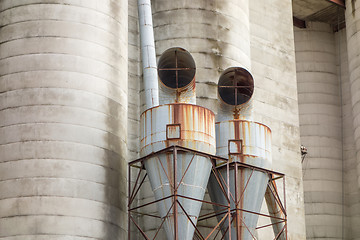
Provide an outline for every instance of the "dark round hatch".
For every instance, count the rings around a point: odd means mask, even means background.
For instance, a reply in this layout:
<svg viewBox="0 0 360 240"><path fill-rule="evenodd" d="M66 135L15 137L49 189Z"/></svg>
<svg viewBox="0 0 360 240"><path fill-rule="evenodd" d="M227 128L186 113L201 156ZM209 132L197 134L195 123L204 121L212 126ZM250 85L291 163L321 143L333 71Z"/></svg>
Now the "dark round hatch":
<svg viewBox="0 0 360 240"><path fill-rule="evenodd" d="M253 94L254 88L254 81L252 76L246 69L239 67L232 67L225 70L219 79L218 86L218 91L220 99L227 104L235 106L243 104L249 101Z"/></svg>
<svg viewBox="0 0 360 240"><path fill-rule="evenodd" d="M176 48L171 48L165 51L161 56L158 63L158 74L161 82L166 86L173 89L183 88L190 84L193 80L195 76L196 68L195 62L193 58L189 52L182 48L174 47Z"/></svg>

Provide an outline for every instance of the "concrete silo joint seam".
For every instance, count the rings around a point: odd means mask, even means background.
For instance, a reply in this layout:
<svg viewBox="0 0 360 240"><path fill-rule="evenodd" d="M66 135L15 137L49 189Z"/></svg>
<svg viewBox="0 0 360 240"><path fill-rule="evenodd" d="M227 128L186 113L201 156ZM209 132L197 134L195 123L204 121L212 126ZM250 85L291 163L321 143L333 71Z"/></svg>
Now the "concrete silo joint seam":
<svg viewBox="0 0 360 240"><path fill-rule="evenodd" d="M68 6L85 9L86 10L91 10L97 13L99 13L103 15L108 17L113 20L117 23L122 24L122 22L110 15L102 11L99 11L99 9L95 8L86 7L78 4L70 3L47 3L41 2L39 3L31 3L18 5L10 7L0 11L0 13L17 8L29 6L42 5L49 5L58 6L56 5L65 6L63 5Z"/></svg>

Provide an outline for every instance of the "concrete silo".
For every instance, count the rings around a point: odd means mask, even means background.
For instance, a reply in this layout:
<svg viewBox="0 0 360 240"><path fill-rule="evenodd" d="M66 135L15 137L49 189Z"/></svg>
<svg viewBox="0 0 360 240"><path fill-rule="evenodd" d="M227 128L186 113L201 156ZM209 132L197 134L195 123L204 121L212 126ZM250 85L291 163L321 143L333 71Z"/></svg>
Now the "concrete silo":
<svg viewBox="0 0 360 240"><path fill-rule="evenodd" d="M301 239L304 234L301 174L299 156L299 134L297 104L296 79L293 37L292 28L286 27L292 25L291 2L279 0L270 5L267 1L174 1L154 0L152 2L156 50L158 56L167 49L174 46L184 47L192 54L197 65L196 83L197 87L197 104L204 106L218 113L217 96L217 82L222 72L229 67L234 66L244 67L250 71L256 80L253 104L253 121L262 122L269 126L273 132L273 148L274 160L273 169L289 175L289 183L286 188L292 197L288 202L290 208L289 213L292 217L289 221L289 226L291 226L290 237ZM203 223L199 226L207 228L207 223ZM273 26L282 26L277 29Z"/></svg>
<svg viewBox="0 0 360 240"><path fill-rule="evenodd" d="M346 4L346 9L345 13L347 41L349 74L350 88L353 119L353 127L356 152L356 163L349 168L352 178L357 178L357 184L350 184L349 200L351 215L351 220L352 238L360 238L360 231L359 227L360 221L360 203L359 199L360 193L360 146L359 148L360 136L359 129L360 125L359 118L360 114L359 107L359 99L360 93L359 89L360 83L360 50L359 46L360 30L359 24L360 18L359 14L360 10L360 1L350 0L345 2ZM352 169L357 169L356 174Z"/></svg>
<svg viewBox="0 0 360 240"><path fill-rule="evenodd" d="M0 237L14 239L126 239L126 215L125 198L126 194L127 110L127 18L128 7L126 1L107 0L103 1L59 0L44 1L34 0L1 0L0 5L0 133L1 137L0 144L0 215Z"/></svg>
<svg viewBox="0 0 360 240"><path fill-rule="evenodd" d="M140 113L145 110L145 103L140 100L145 95L139 80L141 76L136 3L132 0L0 0L0 178L0 237L44 239L125 239L126 180L126 159L131 160L137 158L140 151ZM217 80L225 68L239 66L249 69L256 80L255 84L253 120L267 124L272 130L273 169L287 175L289 227L289 236L293 239L303 239L304 235L301 179L299 159L299 134L297 109L294 50L292 28L291 1L275 0L270 4L265 0L250 1L192 0L171 1L153 0L153 6L156 48L158 56L170 47L184 47L192 54L197 65L197 103L217 113ZM143 221L149 231L153 230L154 222ZM149 189L140 193L146 199L153 192ZM208 221L203 221L198 227L208 230Z"/></svg>
<svg viewBox="0 0 360 240"><path fill-rule="evenodd" d="M295 42L297 65L297 71L299 102L299 110L301 137L302 144L306 146L308 151L304 164L305 208L309 225L307 232L307 236L311 238L317 236L341 238L342 230L342 167L341 110L340 102L339 81L337 74L335 40L332 30L328 24L315 22L309 23L306 29L297 29L295 32Z"/></svg>

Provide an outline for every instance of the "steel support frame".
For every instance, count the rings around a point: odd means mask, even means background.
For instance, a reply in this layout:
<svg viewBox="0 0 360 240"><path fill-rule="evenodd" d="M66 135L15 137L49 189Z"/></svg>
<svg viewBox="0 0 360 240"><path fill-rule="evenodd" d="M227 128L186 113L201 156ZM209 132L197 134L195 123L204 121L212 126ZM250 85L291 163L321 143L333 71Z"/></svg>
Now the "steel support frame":
<svg viewBox="0 0 360 240"><path fill-rule="evenodd" d="M249 229L245 224L242 219L242 213L244 212L274 219L278 220L278 222L256 227L256 229L261 229L267 227L271 227L276 224L284 223L284 226L274 239L274 240L278 239L283 233L286 240L288 239L287 234L287 223L286 200L285 178L284 174L266 169L243 163L239 162L232 162L228 164L227 169L234 169L234 178L235 190L234 197L232 194L229 200L234 202L235 208L230 210L232 214L232 218L231 222L236 222L235 227L236 225L236 239L241 239L241 226L243 222L248 233L249 232L253 239L257 239L253 235ZM243 195L248 186L247 184L250 180L252 176L252 173L249 178L245 184L245 188L242 190L242 194L237 192L238 187L237 186L242 173L241 169L251 169L253 174L254 170L265 173L269 176L268 186L267 186L271 193L274 197L276 203L276 207L278 207L283 217L278 217L263 213L250 211L242 208L240 203ZM281 199L277 190L276 182L282 181L283 191L283 202ZM223 167L221 165L218 169ZM230 179L230 185L232 182Z"/></svg>
<svg viewBox="0 0 360 240"><path fill-rule="evenodd" d="M173 200L170 208L158 227L154 236L152 239L156 239L161 228L166 218L172 209L174 209L174 220L175 240L180 240L178 236L177 213L176 209L180 207L193 225L195 229L194 239L200 239L205 240L218 238L219 234L223 240L227 235L229 240L234 239L239 239L238 236L231 236L231 224L234 221L241 223L241 213L245 212L279 220L278 222L257 227L256 229L271 227L275 224L285 223L283 228L279 234L274 239L278 239L282 233L285 233L285 239L288 239L287 234L286 192L285 185L285 175L281 173L239 162L232 162L230 163L228 159L182 147L174 145L128 163L128 172L129 176L128 187L128 239L131 240L131 227L132 223L136 228L144 239L151 239L142 228L132 215L142 215L160 219L160 216L143 212L137 212L147 206L152 205L169 198ZM181 182L187 171L185 171L178 185L176 176L177 156L178 152L189 152L201 156L209 158L212 163L212 171L222 191L228 202L226 206L215 202L196 199L177 194L177 190ZM245 168L266 173L269 177L268 187L271 191L281 212L284 217L281 218L258 212L249 211L238 206L234 209L230 209L230 201L239 202L238 195L232 196L229 185L230 181L229 174L229 168L235 168L235 175L234 184L237 184L237 180L241 171L238 169ZM172 195L140 205L133 207L134 200L143 186L147 176L144 166L144 161L163 153L173 153L173 166L172 173L174 177L173 182ZM197 201L215 206L223 207L224 210L219 212L214 211L198 217L198 222L222 215L222 219L211 230L207 236L203 236L200 230L192 221L178 200L180 198L185 198L193 201ZM277 181L282 181L283 189L283 203L276 188L273 184ZM131 173L134 169L138 169L136 180L132 184ZM226 179L220 174L219 170L225 168L227 173ZM228 221L227 228L224 232L223 224ZM240 224L236 224L238 235L240 230ZM245 192L247 185L243 191Z"/></svg>
<svg viewBox="0 0 360 240"><path fill-rule="evenodd" d="M180 207L195 229L195 233L194 238L203 240L214 239L220 234L222 240L225 237L226 233L222 233L221 228L222 225L227 219L229 222L228 226L230 226L231 213L230 212L229 187L228 182L222 178L216 167L219 165L223 165L228 166L228 160L224 158L178 146L171 146L160 151L148 155L144 157L128 163L129 180L128 187L128 239L131 239L131 225L134 225L144 239L156 239L160 230L171 210L173 210L174 218L174 239L179 240L178 233L177 211ZM208 158L212 165L212 170L223 193L228 198L228 205L223 205L203 200L191 198L186 196L179 195L177 191L183 179L187 172L187 169L178 181L176 174L178 157L177 159L178 152L187 152ZM168 170L172 172L167 173L167 178L172 184L171 188L173 193L170 196L133 207L135 198L143 186L147 176L144 166L144 162L151 158L164 153L170 153L173 157L173 162L172 169ZM211 212L201 216L199 216L198 222L224 214L222 220L215 226L211 230L209 234L205 236L193 222L181 204L178 198L185 198L192 201L197 201L206 204L216 205L222 207L224 210L220 212ZM161 217L157 215L140 212L144 207L157 203L170 198L172 199L171 207L169 209L166 216L162 219L160 224L157 229L154 237L150 238L142 228L138 222L134 219L133 215L143 215L161 219ZM136 169L138 169L137 175L134 183L132 183L131 172ZM193 161L191 161L187 167L188 170ZM174 176L173 179L169 179L169 176ZM231 235L231 230L226 232Z"/></svg>

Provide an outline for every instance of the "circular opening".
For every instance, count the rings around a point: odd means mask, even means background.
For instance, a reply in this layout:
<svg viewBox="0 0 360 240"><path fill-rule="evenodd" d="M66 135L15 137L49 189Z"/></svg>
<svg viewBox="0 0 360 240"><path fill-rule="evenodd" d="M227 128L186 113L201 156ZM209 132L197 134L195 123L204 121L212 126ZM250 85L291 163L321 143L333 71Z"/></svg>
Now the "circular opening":
<svg viewBox="0 0 360 240"><path fill-rule="evenodd" d="M166 86L173 89L181 88L185 87L190 84L193 80L195 76L196 68L194 60L189 52L182 48L170 48L164 52L161 56L159 60L158 67L158 74L161 82Z"/></svg>
<svg viewBox="0 0 360 240"><path fill-rule="evenodd" d="M221 99L223 101L227 104L237 106L235 105L240 105L246 103L252 97L254 89L254 83L252 75L245 69L240 67L233 67L225 70L219 79L218 86L218 92Z"/></svg>

